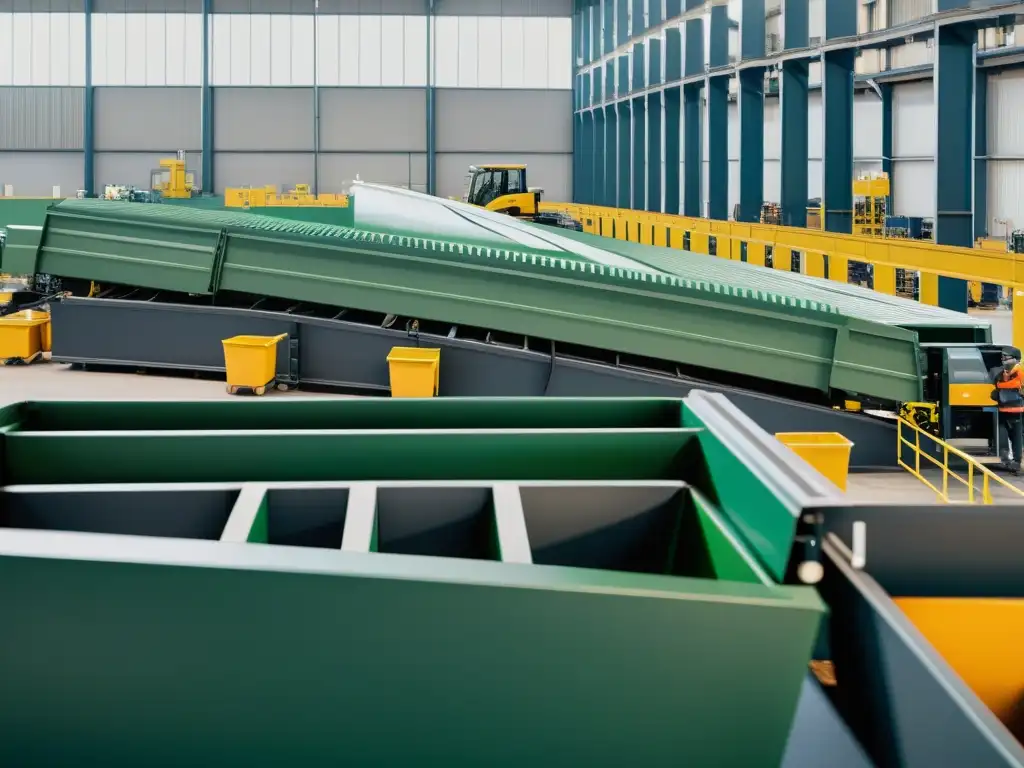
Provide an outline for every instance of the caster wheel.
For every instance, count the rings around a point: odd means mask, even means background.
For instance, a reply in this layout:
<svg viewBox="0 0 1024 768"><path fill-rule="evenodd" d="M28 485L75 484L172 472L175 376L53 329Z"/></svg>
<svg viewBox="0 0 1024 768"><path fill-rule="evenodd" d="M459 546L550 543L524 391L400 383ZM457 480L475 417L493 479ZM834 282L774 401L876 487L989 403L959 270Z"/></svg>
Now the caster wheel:
<svg viewBox="0 0 1024 768"><path fill-rule="evenodd" d="M264 395L266 391L266 387L265 386L261 386L256 388L255 387L254 393L255 395L260 396Z"/></svg>
<svg viewBox="0 0 1024 768"><path fill-rule="evenodd" d="M290 389L289 385L285 384L278 384L277 386L277 390L279 391L286 392Z"/></svg>

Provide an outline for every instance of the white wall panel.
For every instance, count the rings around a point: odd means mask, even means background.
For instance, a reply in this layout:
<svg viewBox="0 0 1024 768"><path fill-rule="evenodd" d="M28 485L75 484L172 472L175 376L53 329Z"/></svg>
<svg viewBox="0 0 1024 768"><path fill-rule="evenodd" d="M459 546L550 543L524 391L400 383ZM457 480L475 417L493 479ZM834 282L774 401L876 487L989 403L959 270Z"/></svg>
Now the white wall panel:
<svg viewBox="0 0 1024 768"><path fill-rule="evenodd" d="M275 185L281 192L300 184L312 184L314 173L314 156L310 153L267 154L262 153L216 153L214 160L215 192L221 195L226 187L256 186Z"/></svg>
<svg viewBox="0 0 1024 768"><path fill-rule="evenodd" d="M934 48L927 42L915 42L908 45L897 46L890 49L889 56L889 69L899 69L930 64L934 59Z"/></svg>
<svg viewBox="0 0 1024 768"><path fill-rule="evenodd" d="M853 122L854 138L854 160L880 158L882 151L882 108L881 101L874 92L855 93Z"/></svg>
<svg viewBox="0 0 1024 768"><path fill-rule="evenodd" d="M76 190L82 188L84 177L84 161L81 152L0 152L0 192L6 184L12 185L15 196L50 197L54 186L60 186L62 195L74 196Z"/></svg>
<svg viewBox="0 0 1024 768"><path fill-rule="evenodd" d="M821 160L811 159L808 164L808 199L819 198L823 195L823 165Z"/></svg>
<svg viewBox="0 0 1024 768"><path fill-rule="evenodd" d="M426 155L422 153L362 153L333 153L320 155L319 191L327 193L348 193L352 183L357 176L363 181L402 187L426 193Z"/></svg>
<svg viewBox="0 0 1024 768"><path fill-rule="evenodd" d="M893 86L893 150L895 158L934 157L936 146L936 137L934 92L932 80L897 84Z"/></svg>
<svg viewBox="0 0 1024 768"><path fill-rule="evenodd" d="M891 10L892 26L897 26L917 20L929 15L934 12L934 4L935 0L890 0L891 4Z"/></svg>
<svg viewBox="0 0 1024 768"><path fill-rule="evenodd" d="M84 89L72 87L0 87L0 150L22 150L81 149L83 145L84 105Z"/></svg>
<svg viewBox="0 0 1024 768"><path fill-rule="evenodd" d="M779 98L766 98L764 105L764 141L763 150L766 161L773 160L779 160L781 155L781 104Z"/></svg>
<svg viewBox="0 0 1024 768"><path fill-rule="evenodd" d="M570 89L572 80L571 41L571 20L563 18L540 18L473 16L440 16L435 19L433 28L434 80L437 86L448 88L541 88Z"/></svg>
<svg viewBox="0 0 1024 768"><path fill-rule="evenodd" d="M770 159L766 159L764 169L763 200L770 202L778 202L781 198L781 164L779 160Z"/></svg>
<svg viewBox="0 0 1024 768"><path fill-rule="evenodd" d="M738 160L740 152L739 108L737 102L729 102L727 108L727 155L730 161L734 160Z"/></svg>
<svg viewBox="0 0 1024 768"><path fill-rule="evenodd" d="M200 14L170 13L95 13L92 22L92 51L93 85L108 85L200 85L202 77L202 26ZM230 56L230 48L225 48L225 55ZM244 20L248 29L248 16Z"/></svg>
<svg viewBox="0 0 1024 768"><path fill-rule="evenodd" d="M0 85L84 86L85 59L84 48L84 13L14 13L0 12Z"/></svg>
<svg viewBox="0 0 1024 768"><path fill-rule="evenodd" d="M893 213L897 215L934 217L936 204L936 183L934 162L930 160L898 160L893 162L893 181L892 185Z"/></svg>
<svg viewBox="0 0 1024 768"><path fill-rule="evenodd" d="M1015 229L1024 228L1024 161L990 161L988 165L988 207L989 219L986 223L991 236L1000 237Z"/></svg>
<svg viewBox="0 0 1024 768"><path fill-rule="evenodd" d="M531 187L540 187L544 189L544 199L558 201L571 200L571 176L572 154L547 154L543 155L487 153L439 153L436 158L437 166L437 194L442 197L455 197L460 199L465 193L465 183L469 166L478 163L526 163L528 168L528 182Z"/></svg>
<svg viewBox="0 0 1024 768"><path fill-rule="evenodd" d="M819 161L822 157L823 131L822 92L819 90L808 92L808 158Z"/></svg>
<svg viewBox="0 0 1024 768"><path fill-rule="evenodd" d="M1010 69L990 75L988 90L988 153L992 156L1015 156L1024 157L1024 122L1021 118L1021 110L1024 103L1024 70Z"/></svg>

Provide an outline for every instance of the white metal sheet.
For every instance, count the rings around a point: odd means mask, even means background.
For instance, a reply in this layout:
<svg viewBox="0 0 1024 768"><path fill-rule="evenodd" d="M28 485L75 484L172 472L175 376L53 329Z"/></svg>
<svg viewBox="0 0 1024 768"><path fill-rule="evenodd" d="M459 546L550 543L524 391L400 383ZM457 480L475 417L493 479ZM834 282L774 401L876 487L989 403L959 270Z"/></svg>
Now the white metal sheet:
<svg viewBox="0 0 1024 768"><path fill-rule="evenodd" d="M893 182L892 197L893 213L897 215L935 217L936 195L935 165L933 160L898 160L893 162Z"/></svg>

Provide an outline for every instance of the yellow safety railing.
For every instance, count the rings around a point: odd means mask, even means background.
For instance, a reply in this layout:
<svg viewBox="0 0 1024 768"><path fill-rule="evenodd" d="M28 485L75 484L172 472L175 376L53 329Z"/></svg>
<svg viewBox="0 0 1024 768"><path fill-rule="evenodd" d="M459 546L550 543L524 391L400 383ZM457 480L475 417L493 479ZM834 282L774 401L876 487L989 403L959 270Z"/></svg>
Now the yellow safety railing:
<svg viewBox="0 0 1024 768"><path fill-rule="evenodd" d="M1013 485L987 468L976 459L930 433L901 418L897 425L898 444L897 455L899 465L936 493L941 500L947 503L963 503L950 498L950 479L955 480L954 491L964 485L967 492L967 503L993 504L992 484L1000 485L1014 495L1024 497L1024 490ZM922 467L927 470L930 465L942 471L941 487L930 481L922 472ZM966 466L966 470L957 471L950 467L951 456L961 460ZM909 448L913 453L913 464L904 461L904 448ZM942 460L938 459L933 453L936 447L941 448ZM914 435L912 440L906 436L907 430ZM931 442L925 442L922 449L922 437ZM922 465L922 459L926 460L927 464Z"/></svg>
<svg viewBox="0 0 1024 768"><path fill-rule="evenodd" d="M541 203L541 210L565 212L582 223L585 232L645 244L675 248L709 254L711 239L715 242L714 256L738 261L745 246L747 263L766 266L766 256L770 248L773 269L791 271L793 254L800 254L802 274L848 283L850 262L869 264L874 267L874 289L894 296L898 290L896 270L908 270L920 273L919 301L933 305L938 305L938 280L940 276L1007 286L1015 293L1012 334L1016 346L1024 346L1024 254L997 252L987 249L958 247L905 239L889 239L768 224L745 223L562 202Z"/></svg>

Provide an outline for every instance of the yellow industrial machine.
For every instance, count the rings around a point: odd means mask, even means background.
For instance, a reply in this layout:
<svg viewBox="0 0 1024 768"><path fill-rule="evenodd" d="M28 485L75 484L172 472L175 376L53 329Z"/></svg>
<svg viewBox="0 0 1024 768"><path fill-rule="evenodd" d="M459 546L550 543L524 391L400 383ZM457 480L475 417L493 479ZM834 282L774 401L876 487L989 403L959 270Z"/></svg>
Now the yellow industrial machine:
<svg viewBox="0 0 1024 768"><path fill-rule="evenodd" d="M151 171L151 190L158 193L165 198L179 199L192 197L196 193L194 178L194 174L187 171L184 151L179 151L176 157L159 160L160 168Z"/></svg>
<svg viewBox="0 0 1024 768"><path fill-rule="evenodd" d="M890 193L890 180L885 173L879 175L867 176L856 179L853 183L854 210L853 215L853 235L883 237L885 233L885 224L888 207L887 203Z"/></svg>
<svg viewBox="0 0 1024 768"><path fill-rule="evenodd" d="M496 164L492 165L470 166L467 191L463 202L540 224L582 231L582 225L566 214L554 212L541 212L540 207L543 189L527 187L526 166L521 164Z"/></svg>
<svg viewBox="0 0 1024 768"><path fill-rule="evenodd" d="M271 185L260 188L229 188L224 191L224 206L232 208L256 208L280 206L299 207L349 207L349 195L328 193L313 195L309 184L297 184L286 193L279 194L276 187Z"/></svg>

